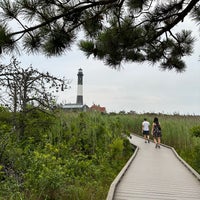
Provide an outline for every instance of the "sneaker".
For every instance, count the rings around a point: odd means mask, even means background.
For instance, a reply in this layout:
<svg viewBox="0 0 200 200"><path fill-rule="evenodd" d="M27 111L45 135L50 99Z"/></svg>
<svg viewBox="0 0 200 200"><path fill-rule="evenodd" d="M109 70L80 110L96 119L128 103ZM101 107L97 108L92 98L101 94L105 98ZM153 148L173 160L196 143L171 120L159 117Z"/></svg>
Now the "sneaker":
<svg viewBox="0 0 200 200"><path fill-rule="evenodd" d="M156 148L159 146L156 144L155 147Z"/></svg>
<svg viewBox="0 0 200 200"><path fill-rule="evenodd" d="M146 143L147 143L146 139L145 142Z"/></svg>
<svg viewBox="0 0 200 200"><path fill-rule="evenodd" d="M158 145L158 148L160 148L160 145Z"/></svg>
<svg viewBox="0 0 200 200"><path fill-rule="evenodd" d="M148 138L148 143L150 143L150 140Z"/></svg>

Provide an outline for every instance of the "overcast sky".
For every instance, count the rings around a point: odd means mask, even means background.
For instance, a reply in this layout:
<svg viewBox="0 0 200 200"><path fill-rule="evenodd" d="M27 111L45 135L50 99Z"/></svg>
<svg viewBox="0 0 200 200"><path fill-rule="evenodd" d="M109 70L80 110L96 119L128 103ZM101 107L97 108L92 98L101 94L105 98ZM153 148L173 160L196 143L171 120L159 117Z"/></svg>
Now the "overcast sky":
<svg viewBox="0 0 200 200"><path fill-rule="evenodd" d="M200 54L200 45L198 39L195 44L195 50L192 56L185 58L187 66L186 71L182 73L178 73L173 70L171 71L161 71L158 66L152 66L147 63L141 64L129 63L123 64L123 67L120 71L112 69L107 66L101 61L96 60L92 57L88 59L85 56L76 46L64 56L48 58L42 55L32 56L22 55L16 59L21 62L21 67L28 67L31 65L40 71L47 72L47 71L56 76L61 77L65 76L68 79L72 80L70 86L72 88L60 93L59 92L58 101L64 103L76 103L77 87L77 75L79 67L83 69L83 98L84 104L90 106L94 103L106 107L107 112L114 112L125 111L127 112L131 110L141 113L148 112L160 112L168 114L178 113L181 114L193 114L200 115ZM1 63L5 64L8 60L8 56L1 59ZM194 34L198 35L198 29L190 24L187 26L193 26Z"/></svg>

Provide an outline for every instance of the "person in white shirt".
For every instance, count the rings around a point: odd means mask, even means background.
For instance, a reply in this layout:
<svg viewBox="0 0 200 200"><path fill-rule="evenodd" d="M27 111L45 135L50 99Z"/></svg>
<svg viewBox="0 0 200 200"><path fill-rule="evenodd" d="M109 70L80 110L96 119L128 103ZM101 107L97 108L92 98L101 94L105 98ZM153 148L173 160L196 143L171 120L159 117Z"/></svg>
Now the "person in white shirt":
<svg viewBox="0 0 200 200"><path fill-rule="evenodd" d="M142 123L142 131L144 138L146 144L147 142L150 143L149 134L150 131L149 130L150 123L148 122L146 118L144 118L144 121Z"/></svg>

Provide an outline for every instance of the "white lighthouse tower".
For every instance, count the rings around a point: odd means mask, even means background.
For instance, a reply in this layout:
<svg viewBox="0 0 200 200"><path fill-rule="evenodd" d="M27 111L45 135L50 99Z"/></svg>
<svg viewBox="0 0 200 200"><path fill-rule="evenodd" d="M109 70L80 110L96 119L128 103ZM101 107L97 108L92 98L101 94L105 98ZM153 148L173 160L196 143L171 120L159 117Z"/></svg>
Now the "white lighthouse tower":
<svg viewBox="0 0 200 200"><path fill-rule="evenodd" d="M78 80L77 93L77 99L76 104L81 105L83 105L83 73L81 68L80 68L77 75L78 76Z"/></svg>

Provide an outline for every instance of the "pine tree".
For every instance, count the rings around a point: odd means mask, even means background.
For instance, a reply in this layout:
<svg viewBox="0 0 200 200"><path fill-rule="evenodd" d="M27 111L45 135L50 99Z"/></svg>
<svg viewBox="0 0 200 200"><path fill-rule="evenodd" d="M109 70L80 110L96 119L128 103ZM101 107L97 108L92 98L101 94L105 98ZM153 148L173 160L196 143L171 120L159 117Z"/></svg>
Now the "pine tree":
<svg viewBox="0 0 200 200"><path fill-rule="evenodd" d="M68 0L19 0L15 1L9 0L2 0L0 3L0 53L3 54L18 50L21 51L18 44L22 44L23 48L29 53L42 53L48 56L58 56L69 50L72 45L76 41L78 33L82 30L86 39L79 42L79 47L88 56L92 55L96 58L102 60L108 65L114 68L120 67L122 62L142 62L147 61L153 64L159 63L163 69L171 69L175 68L178 71L183 71L186 66L183 57L192 54L193 50L194 39L190 30L182 30L175 32L173 28L183 21L188 15L199 23L200 17L200 7L199 0L170 0L166 1L148 0L100 0L96 1L90 0L76 0L72 1Z"/></svg>

